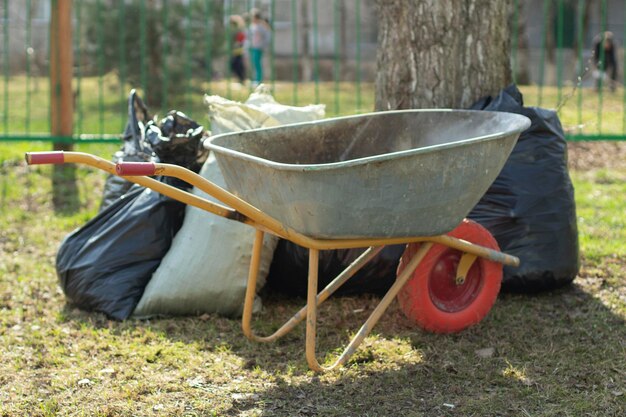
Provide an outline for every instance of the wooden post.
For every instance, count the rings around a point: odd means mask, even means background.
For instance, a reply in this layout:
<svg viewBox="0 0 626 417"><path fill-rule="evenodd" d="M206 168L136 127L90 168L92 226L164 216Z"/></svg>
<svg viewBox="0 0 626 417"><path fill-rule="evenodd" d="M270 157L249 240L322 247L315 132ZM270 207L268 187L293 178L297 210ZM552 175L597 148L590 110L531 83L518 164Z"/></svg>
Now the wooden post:
<svg viewBox="0 0 626 417"><path fill-rule="evenodd" d="M72 7L72 0L52 0L52 12L50 28L50 67L51 103L50 113L51 121L51 135L56 136L71 136L73 132L73 101L72 86L73 64L72 29L71 13Z"/></svg>
<svg viewBox="0 0 626 417"><path fill-rule="evenodd" d="M72 89L73 67L72 20L72 0L53 0L52 4L50 28L50 65L49 69L51 90L50 105L50 116L51 136L56 137L71 137L73 133L73 94ZM56 208L73 210L78 204L74 174L75 172L73 165L55 165L53 176L53 200ZM54 142L53 150L72 150L72 143L62 142Z"/></svg>

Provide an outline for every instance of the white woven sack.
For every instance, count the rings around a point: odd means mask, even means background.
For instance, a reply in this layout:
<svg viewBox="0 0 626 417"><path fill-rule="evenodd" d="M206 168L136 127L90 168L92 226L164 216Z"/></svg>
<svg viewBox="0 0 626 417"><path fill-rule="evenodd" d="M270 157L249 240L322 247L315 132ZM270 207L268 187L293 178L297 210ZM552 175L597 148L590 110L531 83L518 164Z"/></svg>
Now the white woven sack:
<svg viewBox="0 0 626 417"><path fill-rule="evenodd" d="M275 126L285 124L318 120L325 116L325 104L313 104L301 107L284 105L276 102L267 86L260 84L244 103L227 99L216 95L206 95L204 100L208 107L209 116L211 120L211 131L213 135L223 133Z"/></svg>
<svg viewBox="0 0 626 417"><path fill-rule="evenodd" d="M261 83L245 102L246 107L255 109L265 114L269 115L280 124L285 124L318 120L324 117L325 113L325 105L321 104L312 104L305 106L290 106L281 104L275 101L268 87Z"/></svg>
<svg viewBox="0 0 626 417"><path fill-rule="evenodd" d="M187 315L213 313L234 317L241 316L255 232L254 228L193 207L187 206L182 227L173 239L172 245L148 284L140 301L133 314L137 318L145 318L160 315ZM228 100L218 96L205 96L205 102L209 107L212 133L245 130L320 119L324 116L324 105L313 105L300 108L278 104L264 87L260 86L251 96L255 104L249 105ZM274 236L266 234L260 262L257 290L261 289L266 279L278 239ZM220 186L225 187L225 183L215 159L211 153L199 174ZM194 187L193 194L217 201ZM255 303L255 311L261 308L261 299L257 296Z"/></svg>
<svg viewBox="0 0 626 417"><path fill-rule="evenodd" d="M142 318L158 315L188 315L208 313L216 313L226 316L239 316L242 311L254 237L254 228L191 206L187 206L183 225L174 238L172 245L149 282L140 301L133 314L135 317ZM275 237L267 235L264 241L257 286L260 290L265 281L277 241ZM223 178L212 153L201 170L200 175L218 185L224 187ZM216 202L218 201L195 187L192 193ZM260 297L255 303L257 309L260 308Z"/></svg>

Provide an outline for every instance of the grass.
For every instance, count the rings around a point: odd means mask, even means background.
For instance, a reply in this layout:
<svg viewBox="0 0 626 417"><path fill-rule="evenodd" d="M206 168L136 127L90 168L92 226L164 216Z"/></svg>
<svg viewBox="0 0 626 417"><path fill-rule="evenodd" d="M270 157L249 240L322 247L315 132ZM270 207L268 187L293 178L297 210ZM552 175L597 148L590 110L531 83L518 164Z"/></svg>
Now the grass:
<svg viewBox="0 0 626 417"><path fill-rule="evenodd" d="M525 105L559 109L559 116L566 131L573 134L595 135L600 133L626 135L626 112L624 108L625 97L623 87L618 88L615 92L604 91L601 95L591 88L564 87L560 92L556 87L519 86L524 96ZM81 94L76 97L76 108L74 124L75 134L119 134L125 126L127 114L126 101L131 85L121 86L115 74L108 74L101 78L84 76L80 84ZM0 116L0 133L48 133L50 129L49 122L49 84L47 78L14 76L9 79L7 90L4 84L0 84L0 111L7 120ZM294 84L287 82L275 82L273 86L275 99L281 103L301 106L314 103L326 104L326 116L346 115L374 110L374 84L362 82L358 88L355 83L347 82L336 83L332 82ZM253 89L225 81L202 82L194 80L189 95L171 96L168 103L146 103L152 114L162 116L171 109L181 110L200 123L207 123L206 108L201 99L206 92L239 101L245 101ZM5 90L8 97L5 101Z"/></svg>
<svg viewBox="0 0 626 417"><path fill-rule="evenodd" d="M119 134L124 128L127 118L127 97L132 85L121 86L115 76L111 74L100 79L95 77L82 79L80 88L81 94L76 96L75 105L74 130L75 134ZM50 88L47 78L34 78L28 79L24 76L13 76L8 83L8 100L5 100L5 85L0 83L0 132L41 134L50 132L49 115ZM302 106L314 103L325 103L327 116L345 115L373 111L374 87L372 83L363 83L358 91L354 83L343 82L336 85L332 83L322 83L317 87L311 83L294 85L290 83L276 82L273 94L276 100L281 103ZM234 100L245 101L253 90L250 87L224 81L194 83L192 98L187 102L183 93L178 97L169 97L170 103L146 103L152 115L162 117L169 111L173 109L182 111L201 124L208 122L207 109L203 102L203 94L214 94ZM140 92L140 96L145 99L145 95Z"/></svg>
<svg viewBox="0 0 626 417"><path fill-rule="evenodd" d="M589 259L597 261L607 256L617 256L624 254L624 245L626 241L626 212L623 198L626 194L626 173L602 169L592 172L574 173L573 176L577 184L576 193L581 196L577 204L578 225L582 228L579 234L580 244L586 249L585 254Z"/></svg>
<svg viewBox="0 0 626 417"><path fill-rule="evenodd" d="M80 209L73 213L55 212L50 202L50 167L27 167L16 157L27 144L2 145L2 197L0 209L0 416L113 415L262 416L504 415L537 416L623 415L626 411L626 246L623 203L625 172L600 170L572 173L576 191L583 268L572 286L555 292L533 296L503 294L485 320L473 328L456 335L432 335L414 328L393 305L345 369L318 376L307 370L303 352L304 336L302 327L275 344L264 345L248 342L242 335L238 321L212 315L145 321L113 322L100 315L79 311L67 305L55 279L54 256L63 236L95 214L105 175L87 168L78 168ZM319 352L336 353L379 301L375 296L335 298L321 311ZM265 310L256 318L256 327L270 329L288 318L303 301L265 295ZM106 156L116 150L113 146L91 145L84 150ZM494 353L481 358L476 352L489 347Z"/></svg>
<svg viewBox="0 0 626 417"><path fill-rule="evenodd" d="M58 285L54 266L57 249L64 236L96 214L106 174L84 167L77 167L78 207L73 211L53 209L50 166L26 167L23 161L23 151L49 149L50 143L0 143L0 417L9 416L332 416L626 416L626 213L623 209L626 179L624 168L571 171L575 188L582 263L580 274L571 286L552 292L531 296L502 294L485 320L458 335L434 335L413 327L394 303L345 368L318 376L308 370L304 356L304 330L302 326L274 344L258 344L245 340L237 320L210 315L142 321L113 322L102 315L80 311L68 305ZM327 365L379 302L378 297L364 295L329 299L320 313L318 354ZM264 310L254 319L255 328L269 331L288 319L304 301L264 293ZM77 145L77 149L109 158L119 146L110 145ZM286 88L284 98L293 93Z"/></svg>

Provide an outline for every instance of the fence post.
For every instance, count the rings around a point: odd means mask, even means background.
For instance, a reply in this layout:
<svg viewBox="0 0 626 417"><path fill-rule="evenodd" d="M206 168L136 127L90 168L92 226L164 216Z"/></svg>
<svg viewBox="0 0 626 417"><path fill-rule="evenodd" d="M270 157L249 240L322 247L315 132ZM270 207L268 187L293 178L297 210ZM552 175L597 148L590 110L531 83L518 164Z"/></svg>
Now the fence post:
<svg viewBox="0 0 626 417"><path fill-rule="evenodd" d="M50 74L51 96L50 111L51 133L54 138L64 138L53 143L53 150L73 150L72 142L66 140L73 135L73 104L72 81L73 72L72 39L72 0L53 0L52 4L50 28ZM71 209L77 208L77 196L73 165L55 165L53 173L53 201L56 208Z"/></svg>
<svg viewBox="0 0 626 417"><path fill-rule="evenodd" d="M291 5L291 18L292 22L291 26L292 36L292 78L293 85L292 94L292 105L297 106L298 104L298 71L299 67L298 62L298 42L297 38L298 34L298 20L297 9L295 0L292 0Z"/></svg>
<svg viewBox="0 0 626 417"><path fill-rule="evenodd" d="M50 110L51 120L51 132L53 136L71 137L73 129L73 104L72 83L73 67L72 44L71 0L54 0L53 5L50 28L50 73L51 95L51 106ZM71 143L54 142L55 150L66 150L67 147L71 147Z"/></svg>
<svg viewBox="0 0 626 417"><path fill-rule="evenodd" d="M4 135L8 137L9 127L9 77L10 73L9 60L9 19L8 0L4 0L3 6L4 10L3 23L3 61L4 83L4 96L3 111Z"/></svg>

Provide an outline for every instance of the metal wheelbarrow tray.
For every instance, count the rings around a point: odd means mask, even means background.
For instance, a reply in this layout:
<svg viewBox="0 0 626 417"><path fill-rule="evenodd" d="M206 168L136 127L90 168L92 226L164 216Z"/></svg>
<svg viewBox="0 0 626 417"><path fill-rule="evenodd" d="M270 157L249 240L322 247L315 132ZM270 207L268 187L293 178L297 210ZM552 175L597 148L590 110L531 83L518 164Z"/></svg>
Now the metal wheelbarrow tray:
<svg viewBox="0 0 626 417"><path fill-rule="evenodd" d="M310 369L320 372L345 364L397 295L407 316L421 326L433 331L458 331L481 320L495 301L499 290L503 264L517 266L520 259L500 252L495 241L483 228L462 219L478 201L501 170L519 135L531 122L523 116L499 112L451 110L402 110L351 116L215 136L207 145L215 154L229 191L182 167L167 164L134 162L115 164L93 155L75 152L35 152L25 154L28 164L81 163L96 167L215 214L256 227L242 320L243 333L253 341L270 342L280 338L306 319L306 358ZM321 366L316 356L317 307L387 245L407 243L395 282L338 358L329 366ZM252 310L264 233L271 233L309 249L307 304L271 336L257 336L251 329ZM363 254L319 293L317 289L319 250L367 247ZM155 175L173 176L187 181L226 205L217 204L148 177Z"/></svg>
<svg viewBox="0 0 626 417"><path fill-rule="evenodd" d="M497 176L514 146L519 134L528 125L525 117L511 114L479 111L412 110L374 113L222 135L214 138L208 147L214 152L229 189L236 195L288 226L308 236L319 238L351 238L405 236L430 236L449 232L469 213Z"/></svg>

